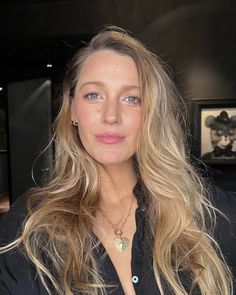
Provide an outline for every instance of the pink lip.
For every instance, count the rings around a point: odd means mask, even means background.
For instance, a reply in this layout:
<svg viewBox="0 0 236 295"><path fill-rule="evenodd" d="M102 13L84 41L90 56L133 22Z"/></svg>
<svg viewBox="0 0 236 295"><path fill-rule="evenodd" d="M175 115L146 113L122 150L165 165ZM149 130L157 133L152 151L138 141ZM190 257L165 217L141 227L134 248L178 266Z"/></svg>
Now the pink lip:
<svg viewBox="0 0 236 295"><path fill-rule="evenodd" d="M122 136L118 134L114 133L113 133L107 132L109 133L105 133L96 135L97 140L103 143L108 144L114 144L122 142L124 140L125 136Z"/></svg>

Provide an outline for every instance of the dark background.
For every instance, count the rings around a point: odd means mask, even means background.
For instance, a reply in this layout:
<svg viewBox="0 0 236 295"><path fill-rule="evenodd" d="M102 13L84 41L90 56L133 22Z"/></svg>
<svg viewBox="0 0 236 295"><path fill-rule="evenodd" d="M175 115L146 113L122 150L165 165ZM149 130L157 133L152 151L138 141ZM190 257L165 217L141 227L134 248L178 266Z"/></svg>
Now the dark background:
<svg viewBox="0 0 236 295"><path fill-rule="evenodd" d="M32 162L42 147L46 145L49 139L47 130L57 111L59 102L58 97L58 90L65 67L66 62L77 48L87 41L103 24L111 24L120 26L130 31L156 52L166 64L172 77L190 110L193 101L200 99L214 100L218 99L222 101L228 99L236 103L236 2L224 0L205 1L187 0L147 0L121 0L117 1L107 0L77 0L72 1L0 1L0 86L4 87L0 94L0 128L8 129L8 152L0 152L0 192L10 191L10 196L12 200L16 198L33 184L31 176L23 171L24 162L27 167L32 166ZM40 83L50 83L51 93L47 88L47 101L44 105L46 109L39 109L27 112L25 116L21 116L21 123L17 124L20 133L24 130L24 136L17 138L12 127L15 123L15 116L11 116L11 109L18 110L32 95ZM227 189L236 191L236 164L209 165L208 172L202 175L215 181L218 185ZM22 127L26 122L36 127L30 134ZM194 123L193 113L189 112L190 124ZM32 143L33 154L29 157L29 148ZM193 156L196 156L194 144L192 140ZM27 82L33 87L30 94ZM52 68L46 68L48 62L52 63ZM48 168L46 164L44 168L40 167L40 171ZM16 90L16 84L20 87L20 91ZM27 181L22 183L24 177Z"/></svg>

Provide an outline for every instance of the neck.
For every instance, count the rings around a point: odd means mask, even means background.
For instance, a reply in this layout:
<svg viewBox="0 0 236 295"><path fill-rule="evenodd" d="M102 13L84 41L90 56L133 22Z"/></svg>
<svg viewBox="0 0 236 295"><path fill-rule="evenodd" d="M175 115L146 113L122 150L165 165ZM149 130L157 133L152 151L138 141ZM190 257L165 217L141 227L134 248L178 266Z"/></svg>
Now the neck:
<svg viewBox="0 0 236 295"><path fill-rule="evenodd" d="M104 166L100 168L101 182L101 196L100 203L102 206L113 205L118 204L126 198L133 197L133 189L137 181L137 177L133 165L130 161L129 163L120 164L109 166L104 167Z"/></svg>

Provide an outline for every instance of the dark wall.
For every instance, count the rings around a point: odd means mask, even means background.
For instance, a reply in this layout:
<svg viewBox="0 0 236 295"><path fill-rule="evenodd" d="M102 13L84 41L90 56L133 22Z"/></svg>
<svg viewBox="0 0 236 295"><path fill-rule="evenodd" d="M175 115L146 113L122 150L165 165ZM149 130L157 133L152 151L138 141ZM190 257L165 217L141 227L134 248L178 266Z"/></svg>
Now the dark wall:
<svg viewBox="0 0 236 295"><path fill-rule="evenodd" d="M60 84L66 61L72 54L76 47L80 47L102 24L114 24L129 30L157 53L171 69L170 73L188 106L196 98L206 98L212 101L216 98L236 98L236 1L208 0L203 1L189 0L170 0L166 1L156 0L143 1L139 0L134 1L87 0L89 1L2 1L0 5L1 13L0 26L5 29L0 32L1 41L0 56L1 60L0 73L0 81L6 84L10 82L49 76L52 80L53 92L53 98L52 105L57 109L58 102L55 95L57 87ZM209 175L221 186L231 190L236 190L236 170L235 165L209 165ZM46 68L46 64L49 59L53 62L53 69ZM190 112L190 122L195 121Z"/></svg>
<svg viewBox="0 0 236 295"><path fill-rule="evenodd" d="M236 53L235 55L236 33L235 17L236 15L236 5L227 3L227 1L196 1L196 3L181 6L174 10L170 11L155 22L148 28L142 36L150 38L150 45L166 58L173 68L176 81L184 97L188 99L195 97L199 98L230 97L235 95L236 87L235 76L236 78Z"/></svg>
<svg viewBox="0 0 236 295"><path fill-rule="evenodd" d="M9 183L8 172L9 174L8 165L7 142L7 99L6 94L4 91L0 91L0 198L1 200L1 195L9 191ZM2 131L4 130L5 132Z"/></svg>
<svg viewBox="0 0 236 295"><path fill-rule="evenodd" d="M9 139L10 145L9 150L11 185L10 195L11 201L15 200L27 190L43 182L43 178L48 169L50 169L51 155L51 149L49 149L40 156L40 154L47 146L50 140L49 131L51 123L51 82L47 79L38 79L11 83L8 85Z"/></svg>
<svg viewBox="0 0 236 295"><path fill-rule="evenodd" d="M236 25L235 21L236 17L236 6L232 2L214 1L198 1L191 4L189 3L178 7L169 11L147 27L142 35L143 40L149 38L149 45L154 48L172 68L172 75L182 95L190 109L197 99L215 102L225 102L225 106L230 98L230 103L236 107ZM236 164L208 164L209 167L208 174L218 185L230 190L236 191ZM190 111L190 119L192 124L197 122ZM196 143L193 132L193 137L192 144ZM192 150L196 151L195 146ZM202 169L205 166L200 165Z"/></svg>

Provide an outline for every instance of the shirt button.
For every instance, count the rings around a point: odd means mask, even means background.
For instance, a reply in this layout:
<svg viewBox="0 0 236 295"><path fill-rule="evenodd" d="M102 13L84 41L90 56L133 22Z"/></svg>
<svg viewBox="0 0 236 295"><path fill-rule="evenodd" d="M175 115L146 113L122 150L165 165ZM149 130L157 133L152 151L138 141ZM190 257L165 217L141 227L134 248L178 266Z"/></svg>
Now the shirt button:
<svg viewBox="0 0 236 295"><path fill-rule="evenodd" d="M138 276L134 275L132 278L132 282L135 284L138 283L139 279Z"/></svg>

